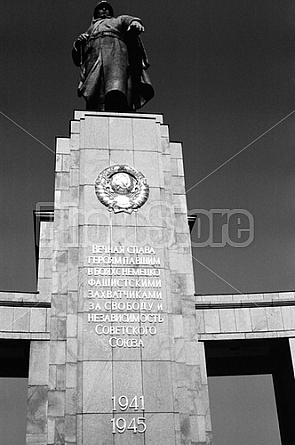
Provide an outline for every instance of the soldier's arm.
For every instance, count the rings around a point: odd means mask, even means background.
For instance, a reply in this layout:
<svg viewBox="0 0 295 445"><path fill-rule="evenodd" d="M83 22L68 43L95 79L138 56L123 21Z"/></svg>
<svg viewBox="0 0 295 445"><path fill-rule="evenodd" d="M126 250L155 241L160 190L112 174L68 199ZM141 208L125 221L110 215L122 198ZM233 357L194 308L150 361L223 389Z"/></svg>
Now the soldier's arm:
<svg viewBox="0 0 295 445"><path fill-rule="evenodd" d="M84 47L87 42L89 38L89 34L86 32L87 33L82 33L73 44L72 55L73 60L76 66L80 66L82 62L82 54Z"/></svg>
<svg viewBox="0 0 295 445"><path fill-rule="evenodd" d="M133 20L130 24L127 30L127 32L131 30L134 31L136 31L138 33L144 32L145 31L144 27L141 22L140 22L137 20Z"/></svg>
<svg viewBox="0 0 295 445"><path fill-rule="evenodd" d="M140 18L130 16L126 15L124 15L120 17L124 28L126 32L133 31L137 33L138 34L142 32L144 32L144 27L140 19Z"/></svg>

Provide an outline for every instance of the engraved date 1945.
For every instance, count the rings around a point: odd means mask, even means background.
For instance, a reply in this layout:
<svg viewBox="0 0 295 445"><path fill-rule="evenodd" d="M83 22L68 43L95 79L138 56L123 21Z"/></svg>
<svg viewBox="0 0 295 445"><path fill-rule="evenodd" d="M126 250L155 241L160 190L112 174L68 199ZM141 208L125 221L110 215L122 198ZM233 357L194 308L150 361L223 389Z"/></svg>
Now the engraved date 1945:
<svg viewBox="0 0 295 445"><path fill-rule="evenodd" d="M135 434L139 433L141 434L145 432L147 427L146 428L145 417L133 416L130 421L130 417L127 421L125 417L114 417L111 419L112 427L112 433L115 434L117 433L122 434L129 430ZM144 396L135 396L131 399L124 395L122 395L117 398L112 396L112 410L114 415L117 412L134 412L135 415L139 411L144 411Z"/></svg>

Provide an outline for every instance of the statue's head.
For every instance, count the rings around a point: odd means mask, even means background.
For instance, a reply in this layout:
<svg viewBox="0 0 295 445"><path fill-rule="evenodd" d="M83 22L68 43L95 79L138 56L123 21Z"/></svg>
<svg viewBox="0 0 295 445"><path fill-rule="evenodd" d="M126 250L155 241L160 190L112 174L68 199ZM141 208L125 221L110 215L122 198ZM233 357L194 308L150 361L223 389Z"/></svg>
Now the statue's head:
<svg viewBox="0 0 295 445"><path fill-rule="evenodd" d="M100 17L107 17L109 16L114 17L114 12L112 6L106 1L100 1L96 6L94 10L93 17L95 19L99 18Z"/></svg>

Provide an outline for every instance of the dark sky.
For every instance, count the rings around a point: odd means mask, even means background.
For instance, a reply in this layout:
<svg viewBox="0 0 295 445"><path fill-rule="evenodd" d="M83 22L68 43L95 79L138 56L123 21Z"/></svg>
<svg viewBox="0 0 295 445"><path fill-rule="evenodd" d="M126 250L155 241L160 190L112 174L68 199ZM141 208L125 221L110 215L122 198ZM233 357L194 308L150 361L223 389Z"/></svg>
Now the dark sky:
<svg viewBox="0 0 295 445"><path fill-rule="evenodd" d="M0 380L0 437L1 445L26 445L23 439L26 431L27 415L26 417L27 401L27 395L28 379L24 378L5 378L1 377Z"/></svg>
<svg viewBox="0 0 295 445"><path fill-rule="evenodd" d="M195 258L196 288L198 293L258 292L294 289L295 255L294 220L294 170L295 114L291 115L264 136L228 162L228 160L295 109L294 87L295 81L295 4L292 0L249 1L186 0L185 4L169 0L137 2L116 0L113 4L116 14L127 13L140 16L147 28L143 38L151 63L150 73L156 92L155 98L144 108L143 112L162 113L170 129L171 139L183 142L188 204L190 209L245 209L254 217L254 241L247 247L194 247L193 252ZM35 287L33 232L33 211L37 203L53 200L55 136L68 136L68 126L74 109L84 109L84 101L76 97L78 70L71 61L71 42L89 26L95 1L52 0L48 2L11 0L2 7L0 20L1 54L0 133L1 153L1 290L33 291Z"/></svg>
<svg viewBox="0 0 295 445"><path fill-rule="evenodd" d="M273 420L276 415L276 408L271 375L263 375L249 376L213 377L209 377L209 392L215 395L210 406L212 419L214 445L281 445L278 423ZM232 394L237 392L240 397L240 403L233 403Z"/></svg>
<svg viewBox="0 0 295 445"><path fill-rule="evenodd" d="M169 124L171 139L183 142L187 195L189 209L244 209L254 217L254 241L247 247L193 247L197 293L267 292L294 289L295 265L295 177L294 173L295 123L295 14L294 0L222 0L187 0L183 3L172 0L113 0L116 15L126 13L141 17L147 30L143 37L151 64L150 73L156 92L155 97L142 112L163 113L165 123ZM55 136L69 136L69 122L75 109L84 109L84 102L76 96L78 72L71 59L72 41L89 26L95 1L53 0L48 1L32 0L2 0L0 21L1 57L0 83L0 137L1 157L0 268L0 290L35 291L35 281L33 212L38 202L53 202ZM191 239L196 242L196 230Z"/></svg>

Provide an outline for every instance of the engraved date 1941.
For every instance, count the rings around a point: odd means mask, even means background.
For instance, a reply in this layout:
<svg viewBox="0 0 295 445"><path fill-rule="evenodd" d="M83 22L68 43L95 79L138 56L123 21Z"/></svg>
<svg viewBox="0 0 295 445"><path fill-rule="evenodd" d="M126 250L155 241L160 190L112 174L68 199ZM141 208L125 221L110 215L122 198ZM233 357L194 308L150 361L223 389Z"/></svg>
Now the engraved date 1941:
<svg viewBox="0 0 295 445"><path fill-rule="evenodd" d="M127 421L125 417L116 417L111 419L112 427L112 433L115 434L117 433L122 434L127 431L131 431L135 434L139 433L141 434L145 432L147 427L146 428L145 417L139 416L133 416L130 421L130 417ZM112 410L114 415L117 412L134 412L135 415L139 411L144 411L144 396L135 396L131 399L124 395L122 395L118 397L112 397Z"/></svg>

